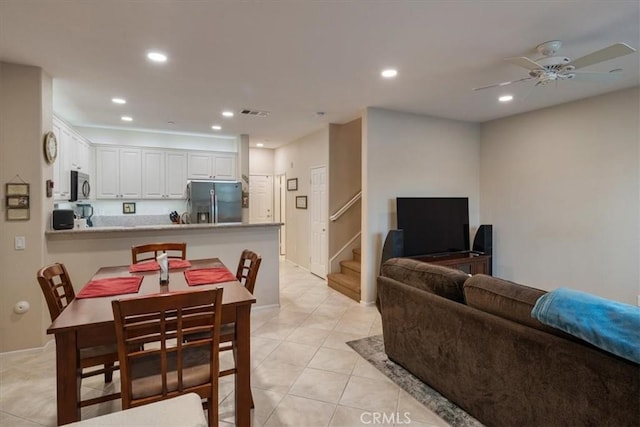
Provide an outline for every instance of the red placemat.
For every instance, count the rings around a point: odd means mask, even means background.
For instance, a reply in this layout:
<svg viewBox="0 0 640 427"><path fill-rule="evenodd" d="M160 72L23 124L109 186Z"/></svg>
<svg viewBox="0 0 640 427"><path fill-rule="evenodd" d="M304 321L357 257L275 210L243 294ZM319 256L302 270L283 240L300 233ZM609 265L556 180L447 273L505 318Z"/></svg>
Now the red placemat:
<svg viewBox="0 0 640 427"><path fill-rule="evenodd" d="M135 264L131 264L129 267L129 272L143 272L154 271L159 270L159 264L155 260L153 261L148 261Z"/></svg>
<svg viewBox="0 0 640 427"><path fill-rule="evenodd" d="M109 296L132 293L137 293L143 280L142 276L137 277L116 277L92 280L76 295L76 298L88 298Z"/></svg>
<svg viewBox="0 0 640 427"><path fill-rule="evenodd" d="M189 286L220 283L224 282L235 281L236 279L235 275L226 268L224 267L215 267L213 268L207 268L188 270L184 272L186 281Z"/></svg>
<svg viewBox="0 0 640 427"><path fill-rule="evenodd" d="M152 261L148 261L136 264L132 264L128 267L130 272L141 272L156 271L160 269L158 264L156 260ZM191 267L191 263L187 260L175 259L169 259L169 269L175 269L186 268Z"/></svg>
<svg viewBox="0 0 640 427"><path fill-rule="evenodd" d="M176 259L170 259L169 262L169 269L176 269L192 267L190 261L186 260Z"/></svg>

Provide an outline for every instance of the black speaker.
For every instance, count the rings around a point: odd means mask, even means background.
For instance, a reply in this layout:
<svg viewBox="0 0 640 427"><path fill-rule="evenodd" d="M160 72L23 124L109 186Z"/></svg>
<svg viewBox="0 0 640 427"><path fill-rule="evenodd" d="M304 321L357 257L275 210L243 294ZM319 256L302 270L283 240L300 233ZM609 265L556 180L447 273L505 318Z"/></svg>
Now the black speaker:
<svg viewBox="0 0 640 427"><path fill-rule="evenodd" d="M391 258L402 257L404 253L404 247L403 230L390 230L387 235L383 246L380 264L380 268L382 268L382 264L386 261Z"/></svg>
<svg viewBox="0 0 640 427"><path fill-rule="evenodd" d="M493 246L492 241L492 225L490 224L479 225L479 227L474 238L472 250L476 252L480 252L486 255L492 255L492 250Z"/></svg>

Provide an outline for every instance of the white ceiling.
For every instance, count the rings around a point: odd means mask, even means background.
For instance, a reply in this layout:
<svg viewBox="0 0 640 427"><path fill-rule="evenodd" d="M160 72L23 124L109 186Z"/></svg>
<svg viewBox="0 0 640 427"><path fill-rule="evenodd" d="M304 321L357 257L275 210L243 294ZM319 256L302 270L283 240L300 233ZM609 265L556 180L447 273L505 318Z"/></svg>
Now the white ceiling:
<svg viewBox="0 0 640 427"><path fill-rule="evenodd" d="M468 121L481 122L633 86L640 84L638 53L590 66L584 71L604 71L622 67L625 73L613 82L566 81L534 88L531 82L474 92L475 87L527 77L527 70L505 62L503 58L515 56L537 57L535 45L555 38L564 42L559 54L574 59L617 42L640 48L640 2L635 1L366 1L314 1L304 0L255 2L188 0L0 0L0 61L39 66L54 78L54 111L73 125L124 128L225 136L250 135L251 144L266 141L266 147L276 147L321 128L328 123L343 123L359 116L369 106ZM271 116L222 118L221 110L246 108L269 111ZM145 54L150 49L163 50L170 58L165 65L155 65L146 61ZM380 70L392 66L400 71L396 80L382 80ZM498 104L497 95L509 92L517 98L511 104ZM115 95L128 99L126 106L117 106L110 101ZM127 125L119 119L125 113L135 120ZM211 124L222 124L223 131L211 131Z"/></svg>

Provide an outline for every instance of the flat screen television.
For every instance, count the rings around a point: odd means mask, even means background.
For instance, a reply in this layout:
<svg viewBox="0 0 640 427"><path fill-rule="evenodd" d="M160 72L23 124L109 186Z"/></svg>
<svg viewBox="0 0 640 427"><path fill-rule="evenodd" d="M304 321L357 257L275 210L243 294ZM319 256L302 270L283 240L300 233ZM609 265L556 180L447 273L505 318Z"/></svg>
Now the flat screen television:
<svg viewBox="0 0 640 427"><path fill-rule="evenodd" d="M396 199L398 229L403 229L404 251L404 256L444 254L466 251L470 250L469 229L469 221L468 198L436 198L400 197Z"/></svg>

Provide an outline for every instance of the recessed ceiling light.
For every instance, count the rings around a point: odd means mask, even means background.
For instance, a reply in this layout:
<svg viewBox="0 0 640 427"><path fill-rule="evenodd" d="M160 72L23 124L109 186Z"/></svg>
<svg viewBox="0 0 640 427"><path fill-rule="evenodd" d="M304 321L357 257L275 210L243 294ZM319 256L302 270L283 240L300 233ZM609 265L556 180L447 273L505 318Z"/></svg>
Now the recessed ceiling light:
<svg viewBox="0 0 640 427"><path fill-rule="evenodd" d="M221 126L217 125L214 125L210 127L214 130L220 130L222 129Z"/></svg>
<svg viewBox="0 0 640 427"><path fill-rule="evenodd" d="M133 120L132 117L128 116L122 116L121 119L123 121L131 122Z"/></svg>
<svg viewBox="0 0 640 427"><path fill-rule="evenodd" d="M112 98L112 102L118 104L126 104L126 100L122 98Z"/></svg>
<svg viewBox="0 0 640 427"><path fill-rule="evenodd" d="M381 76L385 78L392 78L396 77L398 73L396 69L386 69L381 72Z"/></svg>
<svg viewBox="0 0 640 427"><path fill-rule="evenodd" d="M256 146L259 147L264 147L264 144L262 143L257 143Z"/></svg>
<svg viewBox="0 0 640 427"><path fill-rule="evenodd" d="M164 54L160 52L148 52L147 54L147 58L152 61L154 62L163 63L167 61L167 56Z"/></svg>
<svg viewBox="0 0 640 427"><path fill-rule="evenodd" d="M228 111L223 111L222 114L224 117L233 117L234 115L235 114L231 111L226 110Z"/></svg>
<svg viewBox="0 0 640 427"><path fill-rule="evenodd" d="M502 96L501 96L497 99L501 102L509 102L513 100L513 96L511 95L504 95Z"/></svg>

